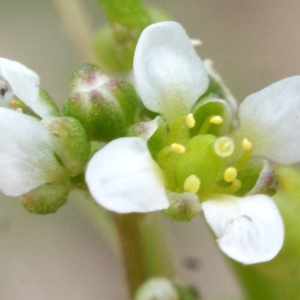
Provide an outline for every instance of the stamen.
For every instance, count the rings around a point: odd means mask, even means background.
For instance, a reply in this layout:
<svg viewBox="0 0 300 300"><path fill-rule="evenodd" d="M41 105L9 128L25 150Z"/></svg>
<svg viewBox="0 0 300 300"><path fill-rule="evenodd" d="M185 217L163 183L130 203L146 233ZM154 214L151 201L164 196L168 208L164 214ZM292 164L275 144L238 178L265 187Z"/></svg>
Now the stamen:
<svg viewBox="0 0 300 300"><path fill-rule="evenodd" d="M236 168L232 167L227 168L224 172L223 177L226 182L233 182L236 178L238 173Z"/></svg>
<svg viewBox="0 0 300 300"><path fill-rule="evenodd" d="M182 154L185 153L186 149L183 145L176 143L172 143L170 147L171 147L172 151L178 154Z"/></svg>
<svg viewBox="0 0 300 300"><path fill-rule="evenodd" d="M17 101L13 100L11 102L10 100L9 106L12 108L18 108L19 107L19 103Z"/></svg>
<svg viewBox="0 0 300 300"><path fill-rule="evenodd" d="M222 123L223 122L223 118L221 116L217 115L212 117L211 116L210 122L213 124L218 125Z"/></svg>
<svg viewBox="0 0 300 300"><path fill-rule="evenodd" d="M191 193L195 194L197 193L199 189L201 184L201 180L195 175L189 175L185 180L184 185L183 187L185 191Z"/></svg>
<svg viewBox="0 0 300 300"><path fill-rule="evenodd" d="M214 144L214 150L217 155L221 157L227 157L233 154L234 150L235 147L234 142L231 138L227 137L224 136L217 139Z"/></svg>
<svg viewBox="0 0 300 300"><path fill-rule="evenodd" d="M190 39L190 42L193 47L200 46L202 45L202 41L199 39Z"/></svg>
<svg viewBox="0 0 300 300"><path fill-rule="evenodd" d="M191 113L187 115L186 118L186 123L188 127L189 128L193 128L195 126L195 122L196 122L192 113Z"/></svg>
<svg viewBox="0 0 300 300"><path fill-rule="evenodd" d="M252 143L246 138L242 140L242 146L245 151L250 151L252 148Z"/></svg>

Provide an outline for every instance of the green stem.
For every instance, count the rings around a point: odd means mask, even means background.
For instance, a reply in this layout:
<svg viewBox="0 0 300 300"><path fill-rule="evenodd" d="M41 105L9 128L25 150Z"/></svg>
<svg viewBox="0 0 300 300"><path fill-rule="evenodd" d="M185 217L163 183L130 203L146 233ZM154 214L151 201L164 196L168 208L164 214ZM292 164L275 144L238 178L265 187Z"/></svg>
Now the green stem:
<svg viewBox="0 0 300 300"><path fill-rule="evenodd" d="M130 291L131 296L133 296L138 287L147 279L146 263L143 249L142 234L140 223L143 216L136 214L114 214L115 222L119 236L120 245L124 267L126 272L126 277Z"/></svg>
<svg viewBox="0 0 300 300"><path fill-rule="evenodd" d="M84 61L92 62L96 62L97 60L92 49L91 42L92 44L93 31L88 24L89 24L87 15L85 13L85 9L81 3L77 0L52 0L54 6L58 12L65 30L72 42L80 58Z"/></svg>

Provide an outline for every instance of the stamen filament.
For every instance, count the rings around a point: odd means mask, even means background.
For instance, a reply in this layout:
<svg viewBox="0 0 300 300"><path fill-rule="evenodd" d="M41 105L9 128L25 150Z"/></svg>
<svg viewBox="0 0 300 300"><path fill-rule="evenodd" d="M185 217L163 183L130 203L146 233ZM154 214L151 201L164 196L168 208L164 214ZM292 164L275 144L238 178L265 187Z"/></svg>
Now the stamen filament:
<svg viewBox="0 0 300 300"><path fill-rule="evenodd" d="M203 134L207 133L213 123L213 125L218 125L222 123L223 122L223 118L221 116L217 115L211 115L207 117L202 124L202 125L199 131L199 134Z"/></svg>
<svg viewBox="0 0 300 300"><path fill-rule="evenodd" d="M241 169L249 160L251 156L252 152L252 143L246 138L242 140L242 147L244 151L242 155L238 161L234 164L234 167L237 169Z"/></svg>

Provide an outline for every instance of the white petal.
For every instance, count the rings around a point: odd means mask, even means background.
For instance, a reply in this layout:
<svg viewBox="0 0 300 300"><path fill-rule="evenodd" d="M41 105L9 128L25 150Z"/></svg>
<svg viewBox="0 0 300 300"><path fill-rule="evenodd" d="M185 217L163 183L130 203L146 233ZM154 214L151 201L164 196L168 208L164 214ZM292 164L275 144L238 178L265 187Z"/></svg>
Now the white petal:
<svg viewBox="0 0 300 300"><path fill-rule="evenodd" d="M300 76L287 78L275 83L260 91L247 97L241 105L239 111L240 124L239 134L249 139L253 145L253 154L265 157L280 163L287 164L292 164L300 161Z"/></svg>
<svg viewBox="0 0 300 300"><path fill-rule="evenodd" d="M0 74L10 85L15 95L20 99L27 105L37 113L39 113L39 77L36 73L29 69L25 66L15 61L9 60L4 58L0 58Z"/></svg>
<svg viewBox="0 0 300 300"><path fill-rule="evenodd" d="M5 194L11 196L18 196L27 192L45 183L52 182L61 175L62 169L55 158L51 145L51 141L48 133L42 124L34 118L6 108L0 108L0 190Z"/></svg>
<svg viewBox="0 0 300 300"><path fill-rule="evenodd" d="M271 198L265 195L257 195L240 198L229 196L225 196L220 199L207 201L202 204L202 208L207 221L218 238L217 242L220 248L226 255L239 262L246 264L250 264L262 262L270 260L278 253L282 246L284 238L284 229L282 220L278 210L275 204Z"/></svg>
<svg viewBox="0 0 300 300"><path fill-rule="evenodd" d="M130 137L113 140L95 154L89 162L86 172L86 181L92 195L97 202L104 207L112 211L120 213L141 212L148 212L167 208L169 204L166 196L161 171L150 155L146 143L142 138Z"/></svg>
<svg viewBox="0 0 300 300"><path fill-rule="evenodd" d="M142 138L146 141L153 135L158 128L160 124L163 124L164 122L163 118L159 116L156 117L156 118L150 121L146 122L141 122L134 125L132 127L129 132L130 135L135 136Z"/></svg>
<svg viewBox="0 0 300 300"><path fill-rule="evenodd" d="M134 75L137 89L145 106L152 111L160 113L169 123L175 120L179 116L187 114L200 96L204 93L208 86L208 76L202 62L191 45L190 40L182 26L175 22L170 21L153 24L147 27L142 33L140 37L135 51L134 60Z"/></svg>

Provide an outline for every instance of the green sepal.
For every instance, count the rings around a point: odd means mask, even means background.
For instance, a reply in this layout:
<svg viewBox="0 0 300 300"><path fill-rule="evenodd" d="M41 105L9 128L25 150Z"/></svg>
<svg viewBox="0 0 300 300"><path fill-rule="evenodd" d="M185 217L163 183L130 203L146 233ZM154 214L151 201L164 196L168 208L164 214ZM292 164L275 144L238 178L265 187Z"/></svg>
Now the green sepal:
<svg viewBox="0 0 300 300"><path fill-rule="evenodd" d="M47 117L57 117L61 116L61 114L56 104L46 90L40 89L39 97L40 101L43 106L44 110L44 114L42 117L44 118L47 114Z"/></svg>
<svg viewBox="0 0 300 300"><path fill-rule="evenodd" d="M172 192L167 190L167 196L170 204L168 208L164 210L163 211L164 214L170 219L174 221L187 222L189 221L202 210L201 204L199 200L197 195L192 194L188 193L178 193Z"/></svg>
<svg viewBox="0 0 300 300"><path fill-rule="evenodd" d="M45 184L25 194L20 197L23 207L28 211L32 213L45 215L44 214L54 213L63 205L67 202L68 195L70 190L70 185L68 181L64 183L59 183Z"/></svg>
<svg viewBox="0 0 300 300"><path fill-rule="evenodd" d="M241 188L234 194L237 196L242 196L246 194L266 194L270 196L274 195L277 190L277 180L276 176L274 172L271 168L266 160L258 158L251 158L243 168L238 171L237 179L241 181Z"/></svg>
<svg viewBox="0 0 300 300"><path fill-rule="evenodd" d="M42 120L51 137L53 145L53 149L58 159L61 163L64 166L70 171L70 175L75 176L83 171L88 160L90 156L90 143L86 135L85 131L80 122L76 119L69 117L58 117Z"/></svg>
<svg viewBox="0 0 300 300"><path fill-rule="evenodd" d="M195 119L195 126L190 130L192 137L200 132L212 134L218 136L226 135L229 131L231 123L231 112L228 105L223 100L212 97L208 97L203 99L197 104L193 110L193 115ZM210 123L210 118L214 116L218 116L222 117L223 121L221 124L214 124Z"/></svg>
<svg viewBox="0 0 300 300"><path fill-rule="evenodd" d="M148 140L147 142L148 148L153 158L156 158L160 150L166 146L167 144L168 131L167 124L164 122L166 121L160 121L157 129L154 133Z"/></svg>

